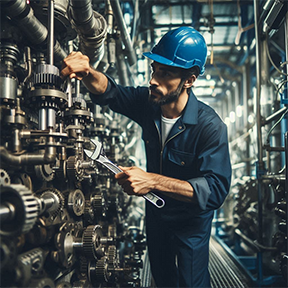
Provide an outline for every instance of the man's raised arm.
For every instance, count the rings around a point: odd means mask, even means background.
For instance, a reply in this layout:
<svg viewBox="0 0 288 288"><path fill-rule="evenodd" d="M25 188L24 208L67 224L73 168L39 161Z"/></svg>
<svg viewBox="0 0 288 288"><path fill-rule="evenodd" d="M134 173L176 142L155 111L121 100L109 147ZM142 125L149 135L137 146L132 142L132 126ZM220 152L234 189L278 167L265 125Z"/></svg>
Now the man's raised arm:
<svg viewBox="0 0 288 288"><path fill-rule="evenodd" d="M89 58L85 55L80 52L71 52L63 61L61 73L62 79L67 77L71 78L75 78L79 80L82 80L84 84L91 93L96 94L103 94L106 90L108 84L108 80L106 76L102 73L92 68L89 63Z"/></svg>

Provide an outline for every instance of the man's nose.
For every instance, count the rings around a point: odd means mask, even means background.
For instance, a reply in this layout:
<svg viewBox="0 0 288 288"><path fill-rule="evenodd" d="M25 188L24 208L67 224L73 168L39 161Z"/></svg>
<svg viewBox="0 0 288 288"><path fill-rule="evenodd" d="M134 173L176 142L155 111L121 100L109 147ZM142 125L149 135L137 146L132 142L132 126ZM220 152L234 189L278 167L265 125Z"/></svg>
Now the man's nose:
<svg viewBox="0 0 288 288"><path fill-rule="evenodd" d="M158 82L157 81L153 75L151 75L151 79L150 79L149 83L152 87L152 85L157 86L158 86Z"/></svg>

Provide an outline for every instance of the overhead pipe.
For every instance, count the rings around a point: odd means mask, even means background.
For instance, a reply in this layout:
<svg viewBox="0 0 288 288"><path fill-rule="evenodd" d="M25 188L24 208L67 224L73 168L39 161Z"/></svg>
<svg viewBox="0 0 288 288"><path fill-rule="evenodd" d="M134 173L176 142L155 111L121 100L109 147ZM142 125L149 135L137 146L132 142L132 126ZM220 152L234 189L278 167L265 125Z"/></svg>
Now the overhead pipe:
<svg viewBox="0 0 288 288"><path fill-rule="evenodd" d="M88 56L92 65L96 68L103 57L104 53L104 41L106 37L107 31L107 24L105 18L100 14L92 9L92 4L91 0L70 0L68 14L73 27L77 32L79 36L80 41L79 50L84 54Z"/></svg>
<svg viewBox="0 0 288 288"><path fill-rule="evenodd" d="M127 58L129 65L131 66L135 64L137 60L136 56L135 51L132 44L131 39L126 26L121 8L120 4L118 0L111 0L111 4L114 14L117 23L121 33L121 37L124 45Z"/></svg>
<svg viewBox="0 0 288 288"><path fill-rule="evenodd" d="M25 0L1 0L1 8L4 8L7 15L13 22L15 22L18 28L23 31L29 42L31 46L38 46L45 45L47 41L48 35L48 30L34 15L33 9L28 5ZM59 60L64 59L67 55L60 45L58 41L54 41L54 51L55 57Z"/></svg>

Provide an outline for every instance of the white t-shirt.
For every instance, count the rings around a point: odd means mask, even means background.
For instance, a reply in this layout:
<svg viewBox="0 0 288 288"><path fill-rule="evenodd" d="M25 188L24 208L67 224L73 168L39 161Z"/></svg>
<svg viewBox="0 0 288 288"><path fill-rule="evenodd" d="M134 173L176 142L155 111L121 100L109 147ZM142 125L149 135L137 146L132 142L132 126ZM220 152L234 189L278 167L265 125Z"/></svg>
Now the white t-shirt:
<svg viewBox="0 0 288 288"><path fill-rule="evenodd" d="M162 143L162 147L163 147L165 142L167 138L169 133L173 126L176 122L181 116L180 116L176 118L170 119L172 118L167 118L162 115L161 116L161 131Z"/></svg>

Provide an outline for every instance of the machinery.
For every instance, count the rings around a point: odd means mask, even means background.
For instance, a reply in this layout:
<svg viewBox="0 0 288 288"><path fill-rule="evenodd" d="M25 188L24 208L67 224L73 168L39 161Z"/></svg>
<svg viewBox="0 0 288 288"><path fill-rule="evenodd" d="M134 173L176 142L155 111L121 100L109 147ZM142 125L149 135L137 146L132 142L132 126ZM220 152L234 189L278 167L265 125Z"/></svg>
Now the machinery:
<svg viewBox="0 0 288 288"><path fill-rule="evenodd" d="M1 200L1 227L0 231L1 243L1 287L136 287L141 285L140 281L146 250L144 229L143 200L131 198L122 192L121 188L115 181L112 173L85 155L84 150L92 149L90 139L101 141L109 158L119 164L128 166L138 161L128 149L135 149L139 137L137 128L125 119L110 114L95 107L87 97L80 93L80 82L60 79L61 61L75 46L89 56L93 65L97 67L104 55L104 46L107 40L114 58L113 45L116 41L111 35L112 31L104 17L92 9L91 1L31 1L19 0L1 1L1 39L0 46L1 148L0 156ZM108 0L103 8L108 12L111 7ZM113 58L110 63L113 69Z"/></svg>
<svg viewBox="0 0 288 288"><path fill-rule="evenodd" d="M287 219L288 155L287 110L288 32L287 0L250 1L195 0L191 1L132 1L135 7L132 31L128 30L123 14L123 6L130 13L128 7L116 0L0 0L1 19L0 50L0 200L0 282L2 287L151 287L151 277L147 257L145 231L144 199L140 197L128 197L114 179L115 175L84 152L94 150L93 143L101 143L108 157L113 163L123 166L145 166L140 129L135 123L91 102L87 89L77 80L60 78L61 62L70 52L78 50L89 57L94 68L113 76L123 85L137 85L135 63L143 61L142 50L149 50L160 35L161 25L168 27L190 25L209 34L214 43L207 42L210 54L206 64L206 80L210 76L215 83L209 85L209 96L215 109L227 123L228 128L233 172L231 191L224 204L215 215L215 235L245 269L253 281L254 287L283 283L287 286L288 253L287 248ZM236 11L239 21L234 47L216 47L217 29L236 20L231 15ZM164 25L164 12L170 3L169 12L181 11L182 22L173 17ZM196 97L205 95L206 87L201 87L199 78L194 86ZM135 49L131 40L138 29L144 31ZM150 72L139 64L137 73L144 79ZM225 9L225 15L217 16L217 9ZM239 106L243 114L233 120ZM227 13L230 18L216 26ZM256 32L251 38L251 26ZM216 93L219 83L221 92Z"/></svg>

